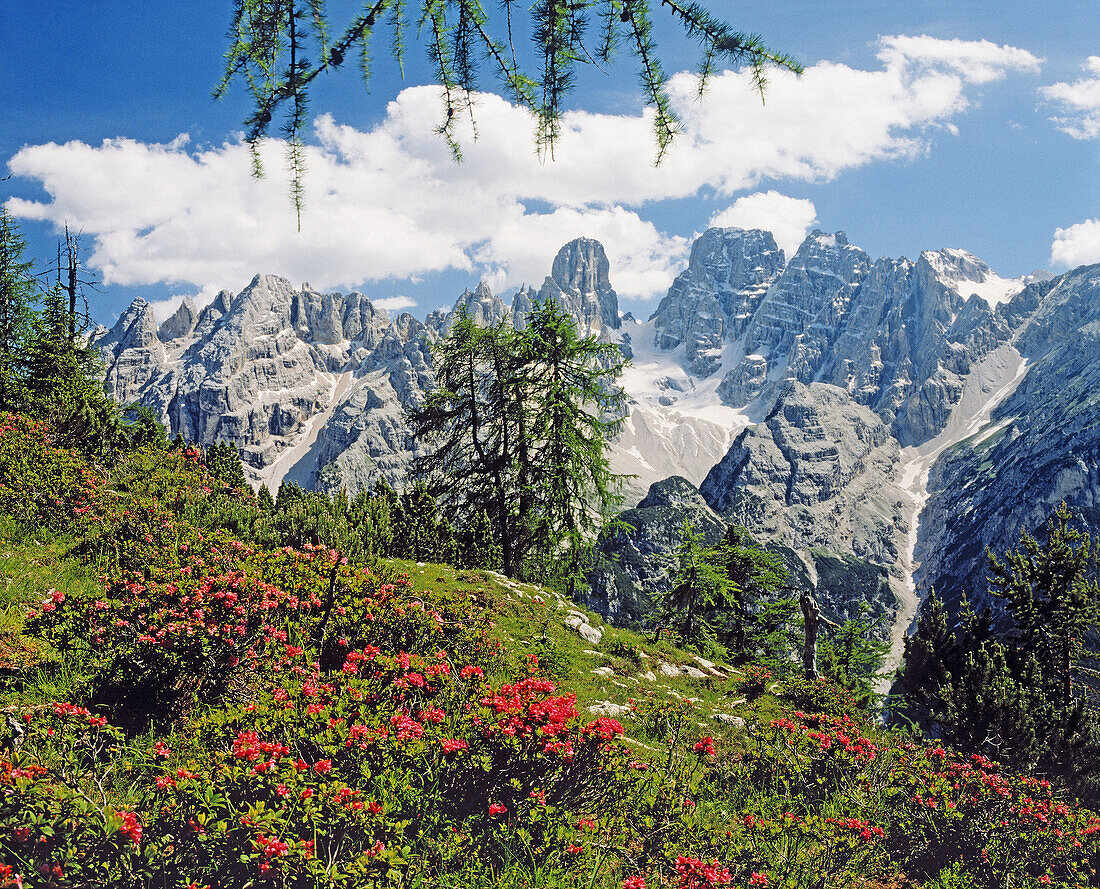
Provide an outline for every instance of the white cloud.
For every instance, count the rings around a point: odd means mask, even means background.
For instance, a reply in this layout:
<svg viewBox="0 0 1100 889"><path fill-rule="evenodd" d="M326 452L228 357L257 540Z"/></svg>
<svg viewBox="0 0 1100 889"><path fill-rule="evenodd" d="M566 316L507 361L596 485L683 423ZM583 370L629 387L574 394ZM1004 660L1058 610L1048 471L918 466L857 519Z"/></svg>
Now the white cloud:
<svg viewBox="0 0 1100 889"><path fill-rule="evenodd" d="M613 115L572 112L565 117L555 163L541 163L532 146L530 115L492 94L478 98L479 140L464 139L464 163L456 165L434 131L441 110L435 87L409 87L390 102L381 124L365 133L321 116L309 154L301 234L288 204L280 145L266 146L267 179L251 179L247 148L236 142L201 148L182 136L168 144L147 144L120 137L95 147L79 142L24 147L8 164L15 175L38 181L50 197L43 201L13 199L8 206L13 215L73 225L94 241L90 261L110 284L172 283L202 290L241 286L260 270L329 289L453 270L486 277L497 288L541 281L559 245L584 234L602 239L612 260L612 282L625 298L653 298L664 291L687 250L685 240L662 233L645 216L646 205L706 193L732 197L767 180L822 181L876 161L922 156L933 132L950 132L954 119L970 105L969 87L1039 66L1039 60L1024 50L987 43L917 37L884 38L876 71L827 62L810 66L802 77L774 74L763 106L747 74L728 72L715 77L704 101L695 100L696 78L684 72L671 78L670 92L685 132L656 169L650 114ZM750 195L734 203L730 213L770 212L787 240L813 208Z"/></svg>
<svg viewBox="0 0 1100 889"><path fill-rule="evenodd" d="M773 190L742 196L730 207L713 215L708 224L714 226L764 229L771 232L788 258L794 254L808 232L818 222L814 203L807 199L795 199Z"/></svg>
<svg viewBox="0 0 1100 889"><path fill-rule="evenodd" d="M1050 118L1060 130L1077 139L1092 139L1100 136L1100 56L1090 56L1082 67L1087 75L1071 83L1059 82L1040 89L1040 94L1051 103L1061 108L1064 114Z"/></svg>
<svg viewBox="0 0 1100 889"><path fill-rule="evenodd" d="M409 297L401 295L377 299L373 299L372 303L377 307L392 311L402 311L417 306L416 301Z"/></svg>
<svg viewBox="0 0 1100 889"><path fill-rule="evenodd" d="M1038 74L1043 60L1023 49L1006 45L999 46L989 41L966 41L959 39L942 39L925 36L891 36L883 39L879 57L889 68L912 67L925 70L942 69L953 72L967 82L980 84L1002 79L1012 70Z"/></svg>
<svg viewBox="0 0 1100 889"><path fill-rule="evenodd" d="M1055 229L1054 237L1051 248L1051 265L1057 268L1070 268L1081 265L1100 262L1100 219L1091 219L1065 228Z"/></svg>

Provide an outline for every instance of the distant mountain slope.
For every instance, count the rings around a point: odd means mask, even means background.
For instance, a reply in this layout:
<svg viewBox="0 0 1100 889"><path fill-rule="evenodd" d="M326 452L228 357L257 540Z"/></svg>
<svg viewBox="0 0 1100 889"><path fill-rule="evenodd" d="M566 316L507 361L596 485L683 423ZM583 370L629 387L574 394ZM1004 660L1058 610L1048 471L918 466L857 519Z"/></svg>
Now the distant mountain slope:
<svg viewBox="0 0 1100 889"><path fill-rule="evenodd" d="M950 596L981 591L983 546L1010 547L1021 528L1039 526L1053 504L1065 499L1097 527L1100 364L1100 269L1082 268L1053 279L1043 273L1009 281L963 250L924 251L916 260L869 257L841 233L812 232L789 262L768 232L711 228L696 240L689 263L645 323L620 315L609 262L600 243L582 237L561 248L540 290L521 288L507 305L483 283L457 299L480 323L522 323L535 297L555 299L577 319L580 332L618 343L633 360L622 381L631 401L626 426L612 451L613 469L633 476L626 488L630 507L657 482L675 475L696 487L719 522L735 520L796 554L811 575L821 552L882 569L890 593L879 596L901 629L933 582ZM359 491L380 478L399 483L417 449L403 418L433 384L431 345L448 330L450 313L435 311L423 323L405 312L393 317L360 294L323 294L262 274L235 297L225 292L200 311L187 302L158 329L149 306L137 300L110 331L101 328L92 339L105 356L108 388L121 400L148 403L173 431L202 442L229 440L241 450L251 480L274 486L285 477L318 489ZM597 596L605 610L615 611L609 587ZM650 566L639 573L653 579L667 568Z"/></svg>

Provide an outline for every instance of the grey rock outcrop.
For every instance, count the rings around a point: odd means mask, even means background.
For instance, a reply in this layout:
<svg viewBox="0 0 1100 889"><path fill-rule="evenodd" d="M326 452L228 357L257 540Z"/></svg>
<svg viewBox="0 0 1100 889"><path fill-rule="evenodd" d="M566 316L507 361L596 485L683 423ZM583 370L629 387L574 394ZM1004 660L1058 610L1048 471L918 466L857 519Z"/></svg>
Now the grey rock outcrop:
<svg viewBox="0 0 1100 889"><path fill-rule="evenodd" d="M851 558L896 573L900 584L902 556L907 542L906 497L896 483L900 450L882 420L868 408L854 402L842 389L824 384L786 381L769 416L740 435L726 456L706 477L699 490L712 509L768 541L778 542L814 561L827 552L837 559ZM897 605L877 592L871 605L880 613ZM844 611L849 603L833 603L835 610Z"/></svg>
<svg viewBox="0 0 1100 889"><path fill-rule="evenodd" d="M563 246L554 259L551 275L546 278L538 294L542 300L554 300L576 319L580 336L597 335L620 329L621 323L619 316L617 296L609 281L609 264L603 245L598 241L588 238L578 238Z"/></svg>
<svg viewBox="0 0 1100 889"><path fill-rule="evenodd" d="M451 312L433 312L424 324L406 312L393 317L360 293L321 293L305 285L299 290L283 278L258 274L239 295L223 291L199 312L188 299L158 328L150 305L138 298L110 330L98 329L90 340L104 357L108 390L118 401L147 404L174 435L205 444L222 440L237 445L251 482L276 487L285 478L308 488L355 493L382 479L399 486L421 445L411 438L405 411L420 406L433 383L431 344L446 333L461 308L482 327L523 318L537 297L532 290L521 289L511 309L483 283L459 296ZM579 329L606 337L620 325L616 295L610 284L608 262L600 243L580 238L561 249L538 298L553 299L576 317Z"/></svg>
<svg viewBox="0 0 1100 889"><path fill-rule="evenodd" d="M95 342L104 360L108 379L116 381L109 393L121 404L130 404L166 360L165 348L158 337L155 317L151 306L139 296L124 312L114 326Z"/></svg>
<svg viewBox="0 0 1100 889"><path fill-rule="evenodd" d="M855 290L872 264L868 255L849 243L843 231L831 235L815 230L807 238L762 301L747 326L742 343L743 361L755 365L750 369L734 368L726 374L721 391L726 399L739 398L751 392L741 381L759 377L759 361L763 359L769 372L786 359L787 375L808 382L814 378ZM734 406L742 406L745 402L727 400Z"/></svg>
<svg viewBox="0 0 1100 889"><path fill-rule="evenodd" d="M184 297L179 308L158 328L158 337L162 342L167 343L180 338L189 334L194 327L198 317L198 310L190 297Z"/></svg>
<svg viewBox="0 0 1100 889"><path fill-rule="evenodd" d="M136 301L111 330L92 341L105 357L107 389L120 401L139 401L153 408L171 432L199 442L227 441L237 445L252 481L277 483L290 472L293 480L311 487L344 484L353 492L383 477L393 481L401 475L414 451L404 421L404 406L418 402L431 382L426 327L407 314L393 319L361 294L322 294L307 288L297 290L283 278L258 275L242 292L232 297L224 291L198 314L186 302L158 331L145 301Z"/></svg>
<svg viewBox="0 0 1100 889"><path fill-rule="evenodd" d="M949 602L956 603L965 595L977 606L994 605L986 590L986 547L1000 554L1016 546L1021 531L1041 532L1049 516L1064 501L1084 528L1095 532L1100 526L1100 265L1071 271L1050 284L1034 285L1014 300L1036 309L1014 344L1030 365L1012 394L994 408L987 424L943 453L930 472L928 486L929 500L921 518L919 549L922 557L916 576L918 590L934 588Z"/></svg>
<svg viewBox="0 0 1100 889"><path fill-rule="evenodd" d="M654 321L656 346L669 351L685 343L685 361L690 373L707 377L720 367L724 346L739 339L772 284L784 267L784 255L768 231L711 228L693 243L688 268L678 276L650 319Z"/></svg>

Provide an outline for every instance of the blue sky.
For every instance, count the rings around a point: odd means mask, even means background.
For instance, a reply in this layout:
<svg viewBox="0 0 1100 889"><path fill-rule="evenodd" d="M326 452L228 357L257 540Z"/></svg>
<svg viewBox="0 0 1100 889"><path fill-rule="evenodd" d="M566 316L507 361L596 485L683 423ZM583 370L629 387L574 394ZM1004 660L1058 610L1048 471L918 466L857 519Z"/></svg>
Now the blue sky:
<svg viewBox="0 0 1100 889"><path fill-rule="evenodd" d="M775 75L764 106L737 73L717 77L703 103L693 102L690 76L677 74L671 87L687 129L658 170L651 167L654 151L628 57L608 76L595 72L582 76L555 163L535 159L529 119L499 98L484 96L477 113L479 139L466 141L466 163L456 167L433 132L440 105L415 45L403 80L380 58L368 95L349 68L317 91L302 234L296 233L279 146L270 145L267 179L252 181L238 135L248 107L241 89L214 103L231 8L229 0L177 3L83 0L52 6L8 0L0 49L0 163L10 175L0 194L19 221L36 259L53 253L57 227L68 220L103 283L92 312L107 324L137 294L157 303L162 313L185 294L207 299L223 287L237 292L255 272L276 273L326 289L359 289L422 316L484 277L498 291L542 280L559 245L578 235L598 236L606 245L624 308L646 317L684 263L691 238L712 223L771 228L789 250L809 227L839 230L874 256L915 256L923 249L958 247L974 252L1005 277L1100 260L1100 7L1096 3L892 2L714 2L711 9L801 60L808 70L801 79ZM658 40L670 73L692 69L692 49L657 12ZM342 21L354 5L331 0L333 19Z"/></svg>

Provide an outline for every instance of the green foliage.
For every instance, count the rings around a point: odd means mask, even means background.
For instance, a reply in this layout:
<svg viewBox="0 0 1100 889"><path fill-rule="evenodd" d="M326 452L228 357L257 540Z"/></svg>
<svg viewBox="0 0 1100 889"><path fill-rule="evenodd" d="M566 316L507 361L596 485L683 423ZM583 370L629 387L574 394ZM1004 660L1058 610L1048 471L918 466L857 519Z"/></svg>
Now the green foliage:
<svg viewBox="0 0 1100 889"><path fill-rule="evenodd" d="M472 523L456 531L448 561L458 568L484 568L492 570L499 570L501 566L501 555L499 545L495 538L491 520L486 510L482 510L476 514Z"/></svg>
<svg viewBox="0 0 1100 889"><path fill-rule="evenodd" d="M682 615L679 633L685 644L700 646L715 640L731 658L742 661L760 661L778 673L787 672L800 623L800 612L786 585L788 573L780 557L762 548L744 528L731 524L720 542L712 547L702 547L702 536L685 524L683 542L677 556L677 572L662 604L666 616Z"/></svg>
<svg viewBox="0 0 1100 889"><path fill-rule="evenodd" d="M731 582L723 568L715 564L714 554L702 546L702 534L695 531L691 525L685 521L682 531L682 543L678 553L678 569L672 584L664 597L663 608L668 616L684 615L678 631L682 644L689 646L699 646L710 634L710 625L700 616L727 599Z"/></svg>
<svg viewBox="0 0 1100 889"><path fill-rule="evenodd" d="M27 246L5 206L0 205L0 411L10 410L23 401L23 365L26 359L33 316L33 307L37 294L37 287L32 275L32 263L22 257Z"/></svg>
<svg viewBox="0 0 1100 889"><path fill-rule="evenodd" d="M1012 637L1018 647L1033 655L1043 671L1040 681L1043 696L1063 707L1071 706L1073 665L1080 653L1082 633L1100 618L1100 585L1096 578L1100 555L1089 535L1075 528L1063 503L1046 526L1046 539L1042 543L1025 530L1016 549L1006 554L1003 560L989 552L989 585L991 594L1003 600L1014 622Z"/></svg>
<svg viewBox="0 0 1100 889"><path fill-rule="evenodd" d="M436 500L429 492L427 485L418 482L401 494L392 515L394 532L388 555L420 561L441 562L449 549L452 535L450 527L440 516Z"/></svg>
<svg viewBox="0 0 1100 889"><path fill-rule="evenodd" d="M121 408L106 396L101 380L102 363L98 355L77 338L71 336L72 318L60 288L53 288L42 295L43 309L33 323L31 345L27 352L25 383L27 402L22 406L25 411L47 422L57 443L77 449L94 461L111 466L130 445Z"/></svg>
<svg viewBox="0 0 1100 889"><path fill-rule="evenodd" d="M880 672L885 658L889 651L889 645L875 637L880 626L868 618L868 607L864 604L860 611L859 617L845 621L840 627L820 641L818 646L819 668L822 675L853 693L858 704L865 710L869 710L878 697L875 688L876 682L882 678Z"/></svg>
<svg viewBox="0 0 1100 889"><path fill-rule="evenodd" d="M436 346L436 386L422 408L409 414L414 436L428 444L428 453L415 461L414 470L454 527L471 528L488 516L494 539L489 555L509 577L555 573L571 593L583 571L589 545L605 517L616 504L619 478L609 471L608 442L622 424L624 396L614 383L624 367L616 346L577 336L574 320L551 300L534 305L521 332L504 323L483 329L461 308L449 335Z"/></svg>
<svg viewBox="0 0 1100 889"><path fill-rule="evenodd" d="M504 0L502 16L493 19L479 0L420 0L411 10L405 0L367 0L335 36L324 0L235 0L224 76L214 95L222 97L234 81L243 80L249 91L253 110L246 121L246 138L253 151L254 171L262 174L257 146L270 132L276 117L282 114L281 135L286 140L293 201L300 217L303 196L304 144L308 104L314 82L321 74L341 67L349 53L356 52L364 84L368 83L373 60L371 38L385 20L391 34L392 53L399 66L403 64L406 28L411 12L418 24L418 34L444 97L444 116L438 130L458 158L457 125L464 114L472 114L472 95L486 66L513 102L533 113L537 119L536 144L541 153L553 154L566 97L575 85L578 64L607 65L625 44L636 59L641 88L648 106L652 107L659 160L678 129L654 38L653 7L667 11L675 25L700 46L699 89L701 94L719 62L751 68L754 82L763 96L768 65L801 72L793 58L768 49L757 35L738 32L697 3L672 0L595 0L591 2L540 1L529 8L529 28L540 70L536 77L525 73L518 61L523 23L514 0ZM597 35L594 45L586 39L591 30Z"/></svg>
<svg viewBox="0 0 1100 889"><path fill-rule="evenodd" d="M248 487L243 468L237 448L228 442L215 442L207 447L204 460L206 468L212 477L234 488L243 490Z"/></svg>
<svg viewBox="0 0 1100 889"><path fill-rule="evenodd" d="M730 582L724 606L713 619L719 641L736 657L765 662L775 671L783 671L789 661L792 648L797 645L801 623L801 613L788 588L789 574L781 558L760 546L744 528L731 524L714 551L715 562L723 568Z"/></svg>
<svg viewBox="0 0 1100 889"><path fill-rule="evenodd" d="M865 718L866 712L849 689L843 687L823 676L813 680L798 674L787 679L782 690L782 696L792 707L809 712L822 713L837 717Z"/></svg>
<svg viewBox="0 0 1100 889"><path fill-rule="evenodd" d="M51 700L32 670L0 671L6 718L0 726L0 886L44 887L237 885L310 887L411 886L625 889L739 886L802 889L867 886L1083 887L1096 884L1100 821L1045 780L1004 770L983 755L964 756L884 733L861 714L851 693L828 680L786 682L791 709L772 696L767 667L747 664L739 681L668 676L644 686L633 670L689 655L620 629L602 644L635 699L621 720L581 714L617 681L589 669L608 660L563 626L556 596L482 571L413 564L366 567L321 544L284 547L255 498L214 478L196 449L129 452L106 476L92 471L80 455L54 446L42 425L11 417L0 424L1 505L28 522L22 553L58 552L63 538L101 575L97 582L58 583L44 554L34 565L45 591L26 623L48 650L72 652L67 700ZM262 545L224 530L231 515L254 516L239 526L272 536ZM543 673L535 651L551 651L560 686ZM334 517L355 515L354 501L326 499ZM744 728L711 720L718 710L740 714ZM304 509L311 495L283 496L285 510ZM51 532L66 535L45 548L32 541Z"/></svg>
<svg viewBox="0 0 1100 889"><path fill-rule="evenodd" d="M271 514L275 509L275 501L271 494L270 490L265 483L262 483L257 493L257 502L260 509L265 512Z"/></svg>
<svg viewBox="0 0 1100 889"><path fill-rule="evenodd" d="M963 750L995 757L1013 766L1067 779L1085 799L1100 800L1100 726L1075 691L1073 673L1083 633L1096 620L1099 591L1095 578L1096 556L1089 536L1074 528L1063 505L1048 522L1044 543L1024 531L1018 547L1001 559L990 553L990 593L1004 600L1012 625L1007 637L996 631L991 614L976 614L964 600L956 626L950 627L940 599L931 597L921 615L915 634L907 640L904 667L899 680L911 716L924 730Z"/></svg>

